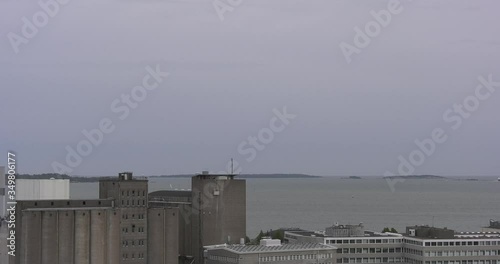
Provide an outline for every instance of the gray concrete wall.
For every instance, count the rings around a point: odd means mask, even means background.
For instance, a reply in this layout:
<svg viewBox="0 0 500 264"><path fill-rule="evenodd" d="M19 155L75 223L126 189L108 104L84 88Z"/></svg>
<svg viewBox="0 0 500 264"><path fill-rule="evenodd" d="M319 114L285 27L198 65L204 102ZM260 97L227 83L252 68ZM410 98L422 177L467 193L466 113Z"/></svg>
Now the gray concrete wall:
<svg viewBox="0 0 500 264"><path fill-rule="evenodd" d="M42 255L41 262L43 264L58 264L58 250L59 252L58 243L58 217L56 211L42 211L41 214L41 222L41 251Z"/></svg>
<svg viewBox="0 0 500 264"><path fill-rule="evenodd" d="M150 232L148 234L148 264L164 264L163 260L164 258L165 251L163 250L164 246L164 237L163 235L165 231L164 226L165 212L163 208L157 208L153 209L148 209L148 224Z"/></svg>
<svg viewBox="0 0 500 264"><path fill-rule="evenodd" d="M246 238L246 184L245 180L231 179L224 180L214 179L208 179L201 176L196 176L192 178L193 201L192 228L192 251L197 264L202 264L202 246L228 243L229 244L239 244L241 238Z"/></svg>
<svg viewBox="0 0 500 264"><path fill-rule="evenodd" d="M58 231L58 237L59 257L58 255L59 264L74 264L74 245L75 235L74 237L75 231L74 226L75 216L75 212L71 210L65 210L63 211L59 211L58 218L58 224L59 222Z"/></svg>
<svg viewBox="0 0 500 264"><path fill-rule="evenodd" d="M74 263L77 264L90 264L90 211L86 210L83 210L75 212L75 238L74 242L75 246Z"/></svg>
<svg viewBox="0 0 500 264"><path fill-rule="evenodd" d="M106 210L91 210L90 213L91 222L90 223L90 264L106 264L107 262L106 256L107 256L106 248L107 240L107 223Z"/></svg>
<svg viewBox="0 0 500 264"><path fill-rule="evenodd" d="M166 253L165 260L165 264L178 264L179 254L179 208L165 208L165 234L164 232L165 239L165 249Z"/></svg>
<svg viewBox="0 0 500 264"><path fill-rule="evenodd" d="M41 250L41 212L25 212L22 216L23 225L22 235L24 236L23 239L25 241L24 245L16 245L21 247L21 251L16 253L20 254L17 259L21 261L21 263L37 264L41 264L42 255ZM20 236L20 233L16 234Z"/></svg>
<svg viewBox="0 0 500 264"><path fill-rule="evenodd" d="M120 254L121 243L120 236L120 219L121 215L119 210L114 209L108 210L107 233L107 241L106 245L107 249L107 264L120 264L121 255Z"/></svg>
<svg viewBox="0 0 500 264"><path fill-rule="evenodd" d="M178 264L179 250L179 208L152 208L148 210L148 226L150 231L148 233L148 264Z"/></svg>
<svg viewBox="0 0 500 264"><path fill-rule="evenodd" d="M18 253L16 261L20 264L120 264L120 251L121 247L120 240L120 213L113 209L95 209L91 210L60 210L32 211L28 210L22 211L22 215L21 220L23 229L21 233L22 239L22 243L17 245L23 250Z"/></svg>

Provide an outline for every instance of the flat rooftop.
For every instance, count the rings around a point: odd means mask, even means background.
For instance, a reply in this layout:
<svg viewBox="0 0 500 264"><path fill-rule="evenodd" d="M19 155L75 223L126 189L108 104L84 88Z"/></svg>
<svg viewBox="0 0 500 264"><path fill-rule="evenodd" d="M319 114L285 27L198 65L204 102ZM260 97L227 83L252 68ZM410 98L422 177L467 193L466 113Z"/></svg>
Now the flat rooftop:
<svg viewBox="0 0 500 264"><path fill-rule="evenodd" d="M192 191L190 190L159 190L161 191L157 191L149 193L149 196L152 197L186 197L190 198L192 195Z"/></svg>
<svg viewBox="0 0 500 264"><path fill-rule="evenodd" d="M29 208L21 210L23 211L79 211L96 210L100 210L115 209L112 207L66 207L60 208L62 207L56 208L50 208L44 207L46 208Z"/></svg>
<svg viewBox="0 0 500 264"><path fill-rule="evenodd" d="M227 250L234 253L243 254L261 253L274 252L289 252L315 250L321 250L336 249L336 247L321 244L313 243L306 243L302 244L283 244L279 246L273 246L251 245L231 245L211 247L209 246L206 248L209 250L215 250L220 249Z"/></svg>
<svg viewBox="0 0 500 264"><path fill-rule="evenodd" d="M296 229L285 230L283 231L290 233L299 235L303 236L314 237L335 238L344 239L355 238L359 238L380 237L400 237L403 235L392 233L381 233L373 231L366 230L364 233L364 236L350 236L342 237L330 236L317 232L308 230Z"/></svg>

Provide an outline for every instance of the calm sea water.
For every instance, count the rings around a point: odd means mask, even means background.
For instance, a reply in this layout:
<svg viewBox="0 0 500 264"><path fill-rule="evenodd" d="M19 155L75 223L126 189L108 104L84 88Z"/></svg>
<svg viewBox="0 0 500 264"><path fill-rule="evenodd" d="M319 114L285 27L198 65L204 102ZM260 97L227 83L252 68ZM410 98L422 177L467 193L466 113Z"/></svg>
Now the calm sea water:
<svg viewBox="0 0 500 264"><path fill-rule="evenodd" d="M425 224L451 228L460 231L481 231L481 227L488 225L490 219L500 219L500 183L494 178L482 178L478 181L452 180L408 180L396 184L393 193L385 180L378 178L360 180L335 178L320 178L316 179L255 179L247 180L247 229L249 237L255 237L260 230L276 229L282 227L298 227L316 230L322 230L336 222L343 224L356 224L363 222L368 230L380 231L385 227L393 227L400 231L407 225ZM190 179L175 178L177 179L152 179L149 183L149 191L168 189L190 189ZM98 183L71 183L71 198L98 198Z"/></svg>

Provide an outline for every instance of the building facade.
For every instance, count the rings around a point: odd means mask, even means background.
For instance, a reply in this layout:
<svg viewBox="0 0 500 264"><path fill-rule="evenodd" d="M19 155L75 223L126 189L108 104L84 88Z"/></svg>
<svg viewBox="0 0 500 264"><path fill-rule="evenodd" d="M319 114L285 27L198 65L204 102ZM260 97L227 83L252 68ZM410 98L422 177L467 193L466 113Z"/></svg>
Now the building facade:
<svg viewBox="0 0 500 264"><path fill-rule="evenodd" d="M192 192L184 190L161 190L149 194L149 204L150 208L178 208L179 210L178 220L179 224L179 263L183 263L190 264L194 259L192 251L192 233L191 216L193 212L192 201Z"/></svg>
<svg viewBox="0 0 500 264"><path fill-rule="evenodd" d="M131 172L119 173L118 179L101 180L99 184L99 199L109 199L114 201L115 207L120 209L120 242L121 246L120 255L123 263L138 264L147 264L147 258L148 245L147 241L148 223L147 219L148 199L148 181L145 179L134 179Z"/></svg>
<svg viewBox="0 0 500 264"><path fill-rule="evenodd" d="M239 244L246 239L246 181L241 179L235 179L233 174L209 174L207 171L192 177L192 207L190 211L191 235L192 253L197 264L203 264L203 258L204 246L222 244Z"/></svg>
<svg viewBox="0 0 500 264"><path fill-rule="evenodd" d="M149 206L153 208L172 207L179 208L179 248L180 262L188 264L197 263L203 263L203 258L204 246L219 244L239 244L246 239L246 184L245 180L234 179L235 175L229 174L209 174L207 171L192 177L192 190L164 190L151 193L149 197Z"/></svg>
<svg viewBox="0 0 500 264"><path fill-rule="evenodd" d="M148 208L148 182L144 179L133 179L131 173L121 173L117 179L100 181L100 199L90 200L34 200L18 201L16 209L16 226L14 230L16 235L16 256L9 258L9 264L140 264L178 264L179 237L178 230L179 208Z"/></svg>
<svg viewBox="0 0 500 264"><path fill-rule="evenodd" d="M420 264L500 264L500 233L490 232L464 233L457 233L449 229L424 226L407 227L406 234L384 233L379 233L366 230L364 236L352 237L330 237L321 233L302 230L293 230L285 231L285 240L291 243L316 242L337 247L337 263L397 263Z"/></svg>
<svg viewBox="0 0 500 264"><path fill-rule="evenodd" d="M275 263L300 264L335 264L336 256L336 249L335 247L314 243L288 244L281 244L279 240L275 241L268 239L263 239L259 245L230 245L208 246L205 251L205 264L271 264Z"/></svg>
<svg viewBox="0 0 500 264"><path fill-rule="evenodd" d="M362 236L356 233L355 236L342 236L336 237L328 236L324 233L320 233L311 231L298 230L285 231L285 240L289 243L302 243L309 242L335 246L337 249L337 263L404 263L403 248L403 236L398 234L388 233L381 233L369 231L364 231Z"/></svg>

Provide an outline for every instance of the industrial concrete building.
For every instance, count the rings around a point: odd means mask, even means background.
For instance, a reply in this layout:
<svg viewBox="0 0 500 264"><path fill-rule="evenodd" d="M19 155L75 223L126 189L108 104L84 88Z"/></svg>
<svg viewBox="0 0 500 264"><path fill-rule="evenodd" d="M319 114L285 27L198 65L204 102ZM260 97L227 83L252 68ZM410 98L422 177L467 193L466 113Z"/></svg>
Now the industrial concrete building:
<svg viewBox="0 0 500 264"><path fill-rule="evenodd" d="M120 208L120 217L121 221L119 221L121 234L120 244L122 245L120 253L123 262L134 264L147 264L147 231L148 229L147 222L148 181L145 179L134 179L131 172L119 173L118 179L113 179L101 180L99 184L99 198L114 200L116 208Z"/></svg>
<svg viewBox="0 0 500 264"><path fill-rule="evenodd" d="M16 198L18 201L23 200L65 200L70 199L70 180L68 179L16 179Z"/></svg>
<svg viewBox="0 0 500 264"><path fill-rule="evenodd" d="M222 244L239 244L246 239L246 180L234 179L235 174L211 174L204 172L196 175L192 179L192 203L191 218L192 232L191 236L192 252L195 259L195 263L199 264L203 263L203 258L204 246Z"/></svg>
<svg viewBox="0 0 500 264"><path fill-rule="evenodd" d="M179 248L180 260L184 263L203 263L203 247L209 245L222 244L226 243L231 244L238 244L246 239L246 184L245 180L235 179L233 174L210 174L206 171L192 177L192 187L191 191L160 191L151 193L149 199L150 208L165 207L176 207L180 209L179 222Z"/></svg>
<svg viewBox="0 0 500 264"><path fill-rule="evenodd" d="M99 193L102 199L88 200L34 200L18 201L16 212L16 257L9 257L9 263L14 264L145 264L178 264L178 230L179 208L148 208L147 179L132 179L132 173L121 173L117 179L101 181Z"/></svg>
<svg viewBox="0 0 500 264"><path fill-rule="evenodd" d="M408 226L405 234L381 233L365 231L364 236L336 237L327 236L321 232L314 232L297 229L285 231L285 240L289 243L295 243L314 242L337 247L337 263L396 263L419 264L500 264L500 233L489 232L465 233L457 233L450 229L425 226Z"/></svg>
<svg viewBox="0 0 500 264"><path fill-rule="evenodd" d="M205 247L205 264L226 264L230 263L247 264L283 263L300 264L335 264L336 256L336 248L328 245L314 243L294 244L281 244L280 240L262 239L259 245L222 245Z"/></svg>
<svg viewBox="0 0 500 264"><path fill-rule="evenodd" d="M149 207L152 208L178 208L179 210L178 220L179 224L179 262L188 264L193 262L192 243L191 244L192 234L191 216L193 212L192 201L192 191L176 190L161 190L149 194Z"/></svg>

